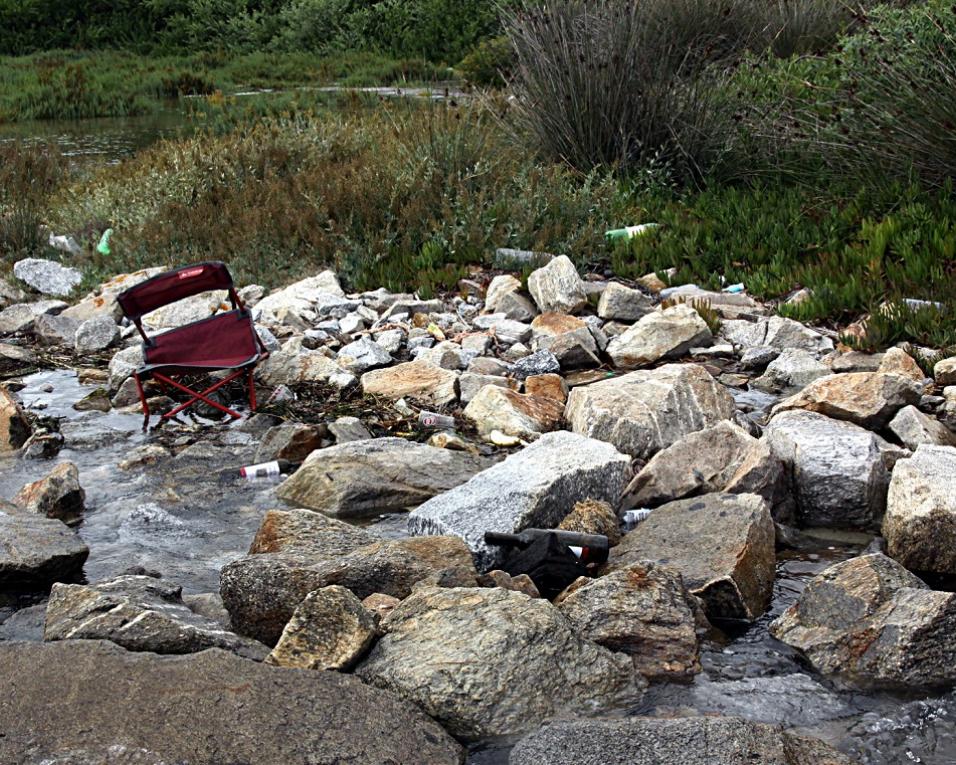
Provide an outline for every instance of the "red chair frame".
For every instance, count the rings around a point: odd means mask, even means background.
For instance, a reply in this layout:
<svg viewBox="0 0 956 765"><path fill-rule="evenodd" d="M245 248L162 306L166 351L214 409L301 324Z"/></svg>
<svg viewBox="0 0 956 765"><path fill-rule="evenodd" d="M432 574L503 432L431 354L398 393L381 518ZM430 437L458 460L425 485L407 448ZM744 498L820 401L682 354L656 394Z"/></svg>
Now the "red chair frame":
<svg viewBox="0 0 956 765"><path fill-rule="evenodd" d="M133 373L145 418L148 424L150 410L143 386L145 380L156 379L164 389L168 386L189 394L191 399L160 416L162 420L168 419L201 401L236 419L242 417L239 413L209 398L216 390L243 376L248 377L248 395L251 412L257 408L253 373L255 366L269 355L256 330L249 310L242 305L227 267L222 262L211 261L187 266L160 274L136 285L121 293L117 299L123 312L135 325L143 339L144 364ZM153 310L203 292L227 289L232 309L152 336L147 335L142 326L142 317ZM233 370L224 378L199 392L172 378L223 370Z"/></svg>

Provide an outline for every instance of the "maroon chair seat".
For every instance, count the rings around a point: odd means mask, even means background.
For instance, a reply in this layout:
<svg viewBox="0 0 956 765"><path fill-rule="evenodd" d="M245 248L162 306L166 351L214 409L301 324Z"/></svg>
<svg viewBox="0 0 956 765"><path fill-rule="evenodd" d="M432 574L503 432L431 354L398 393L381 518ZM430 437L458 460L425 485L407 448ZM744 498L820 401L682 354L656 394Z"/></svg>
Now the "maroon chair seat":
<svg viewBox="0 0 956 765"><path fill-rule="evenodd" d="M170 386L192 395L189 401L162 415L163 419L171 417L201 400L237 419L240 415L209 397L213 392L242 375L248 375L250 408L254 411L256 407L253 371L258 362L269 356L256 331L250 312L242 306L227 268L222 262L208 262L187 266L160 274L121 293L117 299L124 314L134 322L143 339L144 364L133 373L147 423L150 413L142 382L147 379L155 379L164 387ZM149 337L143 329L141 317L158 308L209 290L227 290L233 309ZM229 375L202 391L194 390L172 377L193 375L215 371L232 371Z"/></svg>

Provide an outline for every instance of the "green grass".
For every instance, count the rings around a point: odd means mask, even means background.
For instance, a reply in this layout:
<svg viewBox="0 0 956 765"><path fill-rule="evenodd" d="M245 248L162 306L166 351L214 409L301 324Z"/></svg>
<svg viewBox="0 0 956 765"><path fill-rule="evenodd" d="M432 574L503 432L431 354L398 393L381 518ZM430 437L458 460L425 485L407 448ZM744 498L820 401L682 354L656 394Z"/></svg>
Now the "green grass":
<svg viewBox="0 0 956 765"><path fill-rule="evenodd" d="M420 60L397 60L373 53L350 53L332 56L319 56L307 53L253 54L234 57L216 53L202 53L190 56L146 56L115 51L82 52L72 51L54 51L16 58L0 58L0 122L144 115L169 106L170 101L190 95L228 94L249 89L287 89L338 84L349 86L404 84L424 84L449 78L448 69Z"/></svg>

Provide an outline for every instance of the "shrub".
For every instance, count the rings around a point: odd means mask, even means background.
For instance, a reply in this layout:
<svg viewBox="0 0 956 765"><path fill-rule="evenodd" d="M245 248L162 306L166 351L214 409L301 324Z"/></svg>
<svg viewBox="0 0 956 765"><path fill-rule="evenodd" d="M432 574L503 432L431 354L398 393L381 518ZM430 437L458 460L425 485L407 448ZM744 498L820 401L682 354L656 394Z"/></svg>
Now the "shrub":
<svg viewBox="0 0 956 765"><path fill-rule="evenodd" d="M514 56L510 41L507 36L502 35L484 40L458 64L457 69L466 82L472 85L499 87L504 85L509 78L513 66Z"/></svg>
<svg viewBox="0 0 956 765"><path fill-rule="evenodd" d="M54 147L30 146L19 143L0 144L0 254L7 258L35 250L41 245L40 228L49 198L56 188L63 171L62 159Z"/></svg>

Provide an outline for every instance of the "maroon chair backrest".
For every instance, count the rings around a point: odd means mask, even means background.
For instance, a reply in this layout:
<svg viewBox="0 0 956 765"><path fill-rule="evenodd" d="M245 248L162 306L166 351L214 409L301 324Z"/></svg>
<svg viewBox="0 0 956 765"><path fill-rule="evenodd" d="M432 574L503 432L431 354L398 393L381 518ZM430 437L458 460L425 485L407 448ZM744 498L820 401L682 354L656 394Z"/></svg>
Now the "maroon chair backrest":
<svg viewBox="0 0 956 765"><path fill-rule="evenodd" d="M158 308L203 292L222 289L229 290L234 309L237 301L232 278L225 264L217 261L213 261L187 266L160 274L130 288L120 294L117 300L125 316L138 324L143 316Z"/></svg>

